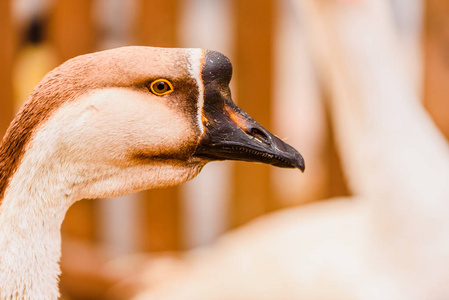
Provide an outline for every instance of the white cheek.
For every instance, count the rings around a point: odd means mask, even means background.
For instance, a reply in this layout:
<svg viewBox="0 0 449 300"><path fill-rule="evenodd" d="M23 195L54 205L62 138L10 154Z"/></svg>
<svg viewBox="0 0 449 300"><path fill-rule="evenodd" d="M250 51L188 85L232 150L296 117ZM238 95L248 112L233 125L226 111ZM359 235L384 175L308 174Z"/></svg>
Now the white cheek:
<svg viewBox="0 0 449 300"><path fill-rule="evenodd" d="M53 182L62 181L64 193L75 200L82 196L91 198L109 195L117 195L149 188L167 186L181 183L195 176L200 170L201 162L188 156L182 160L152 161L142 161L131 158L133 154L155 155L179 151L184 143L190 139L196 140L198 134L192 126L191 120L187 120L168 107L158 98L135 91L117 88L96 91L63 106L39 129L31 142L24 161L24 170L29 174L35 174L40 178L42 174L54 174Z"/></svg>
<svg viewBox="0 0 449 300"><path fill-rule="evenodd" d="M77 159L87 159L111 161L122 160L132 151L142 150L157 153L169 152L178 150L180 145L192 134L189 122L183 115L176 114L174 110L165 105L163 99L150 94L123 88L111 88L94 91L77 100L73 103L61 108L47 125L48 132L57 131L63 144L71 151L67 154Z"/></svg>

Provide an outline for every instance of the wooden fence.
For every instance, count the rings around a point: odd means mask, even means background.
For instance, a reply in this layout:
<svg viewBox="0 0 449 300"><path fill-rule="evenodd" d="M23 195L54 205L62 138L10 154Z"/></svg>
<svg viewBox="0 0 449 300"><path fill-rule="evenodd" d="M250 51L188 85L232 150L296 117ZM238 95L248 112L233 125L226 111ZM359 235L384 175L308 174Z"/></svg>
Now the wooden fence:
<svg viewBox="0 0 449 300"><path fill-rule="evenodd" d="M296 22L289 9L289 1L261 0L185 0L135 0L131 6L132 14L126 43L141 45L165 47L196 47L225 48L234 65L233 99L265 127L283 137L282 129L298 123L296 119L310 119L313 113L307 105L300 106L301 90L298 94L280 91L290 99L292 113L281 121L274 116L280 105L277 95L282 84L277 66L281 53L277 45L282 30L281 25L287 18ZM307 167L305 175L299 175L290 170L278 170L262 164L236 163L214 163L226 165L223 169L217 168L219 174L214 188L226 194L226 203L215 208L215 212L222 210L223 225L217 227L216 233L242 225L259 216L289 206L348 193L333 145L332 131L322 105L314 103L321 109L319 138L314 143L305 139L295 144L305 156ZM139 216L132 238L137 242L132 251L154 251L183 250L205 242L188 242L192 228L185 228L196 214L185 214L190 208L186 208L186 190L183 186L169 189L145 191L134 198ZM45 43L51 46L55 59L59 63L74 56L98 50L104 47L105 32L96 20L98 10L102 10L101 1L87 0L70 1L56 0L48 11L42 15ZM449 7L445 1L427 0L425 9L423 94L425 103L444 132L449 137L449 102L447 98L449 73L446 42L448 33ZM20 101L14 97L13 78L17 61L25 47L22 41L31 20L20 23L16 20L12 0L0 2L0 134L3 135L14 114L15 102ZM98 200L84 201L77 202L69 211L63 226L63 235L67 238L80 240L99 245L104 241L103 227L99 223L103 203ZM200 25L197 37L194 24L186 35L186 22L191 22L188 13L210 22L210 26L218 26L215 21L226 27L226 35L212 37L217 42L201 41L205 24ZM193 190L206 189L207 180L199 178L200 184L193 183ZM291 181L280 181L275 178L295 178L300 189L291 188ZM212 11L218 7L227 11L227 18L220 18L220 12ZM317 103L324 97L319 94L314 96ZM204 14L215 14L216 18L209 19ZM297 132L306 132L307 128L298 128ZM304 94L311 94L304 85ZM316 131L312 121L310 131ZM215 27L219 33L224 34L219 27ZM282 189L294 191L289 194ZM310 78L313 74L303 75ZM212 191L209 197L215 197ZM193 38L186 38L190 34Z"/></svg>

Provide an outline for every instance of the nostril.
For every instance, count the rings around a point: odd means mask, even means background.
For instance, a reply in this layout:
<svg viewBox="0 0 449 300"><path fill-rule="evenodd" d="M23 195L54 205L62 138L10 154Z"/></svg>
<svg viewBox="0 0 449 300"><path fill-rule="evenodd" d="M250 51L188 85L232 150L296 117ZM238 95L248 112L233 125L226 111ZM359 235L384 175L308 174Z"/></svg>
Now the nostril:
<svg viewBox="0 0 449 300"><path fill-rule="evenodd" d="M250 127L249 130L250 135L251 135L261 141L267 144L270 144L270 140L268 136L261 130L255 127Z"/></svg>

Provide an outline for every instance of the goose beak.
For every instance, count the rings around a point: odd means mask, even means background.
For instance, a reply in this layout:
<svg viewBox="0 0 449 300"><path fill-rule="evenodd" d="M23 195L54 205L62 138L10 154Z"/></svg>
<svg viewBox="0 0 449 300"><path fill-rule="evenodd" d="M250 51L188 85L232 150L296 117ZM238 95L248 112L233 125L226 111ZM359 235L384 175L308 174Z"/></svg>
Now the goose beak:
<svg viewBox="0 0 449 300"><path fill-rule="evenodd" d="M195 155L213 160L235 160L266 163L279 167L288 168L297 168L304 172L305 168L304 160L300 153L292 147L265 129L229 99L227 99L223 105L216 106L212 105L206 106L203 110L203 125L204 131L199 145L196 151Z"/></svg>
<svg viewBox="0 0 449 300"><path fill-rule="evenodd" d="M284 168L297 168L304 172L305 166L304 160L298 151L265 129L235 104L232 100L229 85L232 75L232 65L228 58L219 52L205 50L201 76L204 90L204 98L201 117L202 121L203 133L195 153L196 156L203 157L210 160L236 160L265 163Z"/></svg>

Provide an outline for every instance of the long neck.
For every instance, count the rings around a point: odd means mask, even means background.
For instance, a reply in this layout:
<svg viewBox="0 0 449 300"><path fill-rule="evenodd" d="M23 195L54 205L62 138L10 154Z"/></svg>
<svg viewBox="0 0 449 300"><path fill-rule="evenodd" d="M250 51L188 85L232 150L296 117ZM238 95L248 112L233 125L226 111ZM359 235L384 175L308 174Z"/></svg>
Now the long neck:
<svg viewBox="0 0 449 300"><path fill-rule="evenodd" d="M315 54L319 57L333 93L330 107L339 143L338 145L350 185L354 192L370 202L377 214L377 226L385 225L385 228L394 228L403 235L414 240L421 238L423 243L435 233L437 228L449 228L449 220L446 215L449 210L449 147L420 104L414 88L411 83L411 77L403 71L403 59L398 47L393 24L385 6L386 2L374 0L351 4L331 2L325 5L318 5L313 1L301 1L308 14L303 15L312 31L310 35L313 40Z"/></svg>
<svg viewBox="0 0 449 300"><path fill-rule="evenodd" d="M0 209L0 299L30 299L34 298L57 299L59 295L58 286L58 280L60 273L59 262L61 251L61 243L60 228L66 212L71 203L70 196L70 190L64 182L64 178L61 167L50 163L44 152L40 152L24 156L20 165L11 179Z"/></svg>

